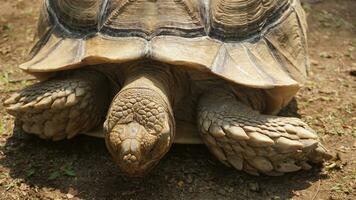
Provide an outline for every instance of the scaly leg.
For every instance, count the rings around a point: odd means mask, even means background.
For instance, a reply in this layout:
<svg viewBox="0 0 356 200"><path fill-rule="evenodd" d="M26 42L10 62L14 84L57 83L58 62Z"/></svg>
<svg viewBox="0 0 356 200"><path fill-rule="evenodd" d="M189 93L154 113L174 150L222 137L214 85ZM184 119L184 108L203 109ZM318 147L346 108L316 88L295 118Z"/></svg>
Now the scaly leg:
<svg viewBox="0 0 356 200"><path fill-rule="evenodd" d="M105 76L97 72L88 70L77 70L61 74L52 79L35 84L19 92L14 94L4 103L8 113L16 117L23 130L29 133L35 134L44 139L60 140L66 138L71 138L80 133L85 132L99 125L103 120L107 111L110 97L109 83Z"/></svg>
<svg viewBox="0 0 356 200"><path fill-rule="evenodd" d="M317 163L330 158L330 156L325 148L321 145L315 132L298 118L283 117L267 115L263 115L238 101L234 94L221 90L217 90L204 95L201 97L198 108L198 125L203 139L211 151L220 161L229 166L232 166L238 170L243 170L248 173L256 175L263 173L267 175L281 175L287 172L293 172L302 169L310 169L309 161Z"/></svg>

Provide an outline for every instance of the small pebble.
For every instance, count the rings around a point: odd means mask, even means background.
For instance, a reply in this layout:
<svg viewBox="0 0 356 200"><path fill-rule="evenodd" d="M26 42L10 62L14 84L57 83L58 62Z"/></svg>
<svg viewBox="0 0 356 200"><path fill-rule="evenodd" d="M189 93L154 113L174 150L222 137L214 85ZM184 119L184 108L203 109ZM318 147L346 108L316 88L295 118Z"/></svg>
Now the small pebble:
<svg viewBox="0 0 356 200"><path fill-rule="evenodd" d="M256 182L252 182L254 183L249 183L248 185L250 190L255 192L259 192L260 191L259 184Z"/></svg>
<svg viewBox="0 0 356 200"><path fill-rule="evenodd" d="M316 60L311 60L311 64L314 66L320 65L318 64L320 63Z"/></svg>
<svg viewBox="0 0 356 200"><path fill-rule="evenodd" d="M234 188L232 187L228 187L227 190L230 194L231 193L234 191Z"/></svg>
<svg viewBox="0 0 356 200"><path fill-rule="evenodd" d="M332 58L332 55L330 53L326 52L322 52L318 55L322 58Z"/></svg>
<svg viewBox="0 0 356 200"><path fill-rule="evenodd" d="M192 183L193 181L193 179L191 175L188 175L187 180L186 178L187 183Z"/></svg>
<svg viewBox="0 0 356 200"><path fill-rule="evenodd" d="M272 200L279 200L282 199L278 196L274 196L273 195Z"/></svg>
<svg viewBox="0 0 356 200"><path fill-rule="evenodd" d="M349 74L352 76L356 76L356 70L350 70Z"/></svg>
<svg viewBox="0 0 356 200"><path fill-rule="evenodd" d="M225 196L226 195L226 191L225 190L220 188L218 191L219 194Z"/></svg>
<svg viewBox="0 0 356 200"><path fill-rule="evenodd" d="M178 184L178 187L182 188L184 186L184 182L182 181L178 181L177 186Z"/></svg>

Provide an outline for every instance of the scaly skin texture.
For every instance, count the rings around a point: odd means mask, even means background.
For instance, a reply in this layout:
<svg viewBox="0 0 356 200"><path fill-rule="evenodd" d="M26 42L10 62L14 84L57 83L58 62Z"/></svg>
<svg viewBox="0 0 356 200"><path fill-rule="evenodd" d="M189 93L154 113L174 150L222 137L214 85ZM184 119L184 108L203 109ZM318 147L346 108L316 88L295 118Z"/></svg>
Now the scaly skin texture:
<svg viewBox="0 0 356 200"><path fill-rule="evenodd" d="M145 70L139 66L135 66L127 73L127 78L124 87L116 96L113 101L108 113L107 119L104 126L106 143L108 148L114 159L125 175L132 176L142 176L149 172L168 151L173 141L175 128L173 114L171 106L171 98L168 92L169 76L163 69L145 65Z"/></svg>
<svg viewBox="0 0 356 200"><path fill-rule="evenodd" d="M227 166L231 166L238 170L243 170L250 174L257 175L261 173L274 176L303 169L310 169L310 165L307 162L319 163L326 159L331 158L326 149L321 145L315 132L307 125L297 118L263 115L244 104L239 101L233 93L227 89L225 90L216 89L202 96L200 99L198 107L198 127L205 143L216 157Z"/></svg>
<svg viewBox="0 0 356 200"><path fill-rule="evenodd" d="M73 137L80 133L84 133L89 130L98 126L103 120L109 104L110 96L109 82L105 76L98 72L87 70L74 70L57 76L49 80L35 84L19 92L14 94L4 103L7 110L11 115L15 116L18 123L25 132L35 134L44 139L59 140Z"/></svg>

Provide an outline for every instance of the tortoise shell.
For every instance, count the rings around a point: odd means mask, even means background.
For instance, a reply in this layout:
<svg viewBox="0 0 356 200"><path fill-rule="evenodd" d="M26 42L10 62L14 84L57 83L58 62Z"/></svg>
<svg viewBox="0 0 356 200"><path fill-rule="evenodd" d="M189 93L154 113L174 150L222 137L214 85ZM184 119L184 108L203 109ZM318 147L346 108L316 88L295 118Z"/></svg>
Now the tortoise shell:
<svg viewBox="0 0 356 200"><path fill-rule="evenodd" d="M269 113L274 113L287 104L295 94L306 79L308 67L306 32L307 26L304 12L298 0L147 0L44 0L36 36L36 42L30 54L28 61L19 67L25 71L39 77L44 74L52 73L57 71L104 63L123 63L143 59L149 59L170 64L198 69L209 72L231 82L248 87L265 89L269 100Z"/></svg>

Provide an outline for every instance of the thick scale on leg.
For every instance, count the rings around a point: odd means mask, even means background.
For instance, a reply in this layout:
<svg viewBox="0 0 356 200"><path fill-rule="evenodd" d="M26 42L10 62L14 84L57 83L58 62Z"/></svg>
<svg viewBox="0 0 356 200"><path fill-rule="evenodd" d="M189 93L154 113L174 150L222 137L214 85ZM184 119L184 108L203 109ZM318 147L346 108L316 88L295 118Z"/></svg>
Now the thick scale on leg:
<svg viewBox="0 0 356 200"><path fill-rule="evenodd" d="M212 152L222 162L239 170L243 170L251 174L258 175L260 172L268 175L281 175L287 172L293 172L302 169L308 169L311 167L307 162L319 163L331 157L325 148L321 145L315 132L298 118L292 118L266 115L262 115L249 107L239 102L233 94L222 91L220 92L212 92L201 97L198 110L198 126L204 141Z"/></svg>
<svg viewBox="0 0 356 200"><path fill-rule="evenodd" d="M29 87L10 97L5 103L7 112L14 116L22 127L24 131L35 134L44 139L60 140L66 138L71 138L78 134L89 130L97 126L102 122L108 107L110 97L109 84L105 76L93 71L79 70L67 74L63 74L50 80L38 83Z"/></svg>

